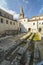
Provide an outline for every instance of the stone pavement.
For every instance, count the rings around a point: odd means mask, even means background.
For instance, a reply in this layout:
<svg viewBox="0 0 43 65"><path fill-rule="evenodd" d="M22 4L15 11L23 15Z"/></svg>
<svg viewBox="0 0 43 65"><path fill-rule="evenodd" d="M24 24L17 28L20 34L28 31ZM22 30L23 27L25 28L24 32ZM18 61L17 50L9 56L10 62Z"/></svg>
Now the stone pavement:
<svg viewBox="0 0 43 65"><path fill-rule="evenodd" d="M8 36L1 38L0 39L0 47L1 47L5 50L9 48L10 47L15 44L15 40L19 39L19 38L25 34L26 33L22 33L14 36Z"/></svg>
<svg viewBox="0 0 43 65"><path fill-rule="evenodd" d="M38 46L40 53L40 57L42 61L43 59L43 36L41 42L40 40Z"/></svg>

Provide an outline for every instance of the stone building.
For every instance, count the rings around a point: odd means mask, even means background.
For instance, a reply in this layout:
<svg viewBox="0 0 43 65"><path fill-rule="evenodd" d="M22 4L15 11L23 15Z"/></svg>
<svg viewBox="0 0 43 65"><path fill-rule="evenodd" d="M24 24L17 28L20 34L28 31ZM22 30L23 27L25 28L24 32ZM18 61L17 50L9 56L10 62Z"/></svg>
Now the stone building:
<svg viewBox="0 0 43 65"><path fill-rule="evenodd" d="M29 19L24 17L24 15L23 8L20 9L20 13L19 24L19 30L22 32L29 32L27 31L36 32L41 32L39 33L43 34L43 15L37 16L35 16ZM21 13L22 11L22 15Z"/></svg>
<svg viewBox="0 0 43 65"><path fill-rule="evenodd" d="M1 9L0 10L0 34L2 34L6 32L7 30L8 33L11 32L9 33L17 31L19 27L19 25L17 21L18 20L13 20L13 15L12 15Z"/></svg>

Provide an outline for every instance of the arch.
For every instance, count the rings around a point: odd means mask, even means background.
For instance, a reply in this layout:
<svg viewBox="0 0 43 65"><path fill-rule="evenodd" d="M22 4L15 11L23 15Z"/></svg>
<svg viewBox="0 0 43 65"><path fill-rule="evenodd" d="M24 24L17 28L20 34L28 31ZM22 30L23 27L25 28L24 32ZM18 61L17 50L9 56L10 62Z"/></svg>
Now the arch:
<svg viewBox="0 0 43 65"><path fill-rule="evenodd" d="M20 31L21 33L21 29L20 27Z"/></svg>
<svg viewBox="0 0 43 65"><path fill-rule="evenodd" d="M40 27L38 31L41 32L41 28Z"/></svg>
<svg viewBox="0 0 43 65"><path fill-rule="evenodd" d="M28 31L31 31L31 28L28 28Z"/></svg>

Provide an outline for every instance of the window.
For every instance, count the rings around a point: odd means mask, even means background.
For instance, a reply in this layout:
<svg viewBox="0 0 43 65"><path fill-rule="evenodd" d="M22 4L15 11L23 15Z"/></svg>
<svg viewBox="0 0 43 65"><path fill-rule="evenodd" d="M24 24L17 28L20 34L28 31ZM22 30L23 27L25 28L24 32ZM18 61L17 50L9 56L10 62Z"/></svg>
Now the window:
<svg viewBox="0 0 43 65"><path fill-rule="evenodd" d="M11 26L12 24L12 22L10 21Z"/></svg>
<svg viewBox="0 0 43 65"><path fill-rule="evenodd" d="M41 28L39 28L39 32L41 32Z"/></svg>
<svg viewBox="0 0 43 65"><path fill-rule="evenodd" d="M43 25L43 22L42 23Z"/></svg>
<svg viewBox="0 0 43 65"><path fill-rule="evenodd" d="M21 29L20 27L20 31L21 33Z"/></svg>
<svg viewBox="0 0 43 65"><path fill-rule="evenodd" d="M24 21L25 21L25 20L24 19Z"/></svg>
<svg viewBox="0 0 43 65"><path fill-rule="evenodd" d="M0 16L2 14L0 11Z"/></svg>
<svg viewBox="0 0 43 65"><path fill-rule="evenodd" d="M35 23L32 24L35 25Z"/></svg>
<svg viewBox="0 0 43 65"><path fill-rule="evenodd" d="M8 20L6 20L6 24L8 24Z"/></svg>
<svg viewBox="0 0 43 65"><path fill-rule="evenodd" d="M31 28L28 28L28 31L31 31Z"/></svg>
<svg viewBox="0 0 43 65"><path fill-rule="evenodd" d="M12 23L15 25L15 22Z"/></svg>
<svg viewBox="0 0 43 65"><path fill-rule="evenodd" d="M1 17L1 23L3 23L3 19Z"/></svg>
<svg viewBox="0 0 43 65"><path fill-rule="evenodd" d="M19 15L22 16L22 14Z"/></svg>

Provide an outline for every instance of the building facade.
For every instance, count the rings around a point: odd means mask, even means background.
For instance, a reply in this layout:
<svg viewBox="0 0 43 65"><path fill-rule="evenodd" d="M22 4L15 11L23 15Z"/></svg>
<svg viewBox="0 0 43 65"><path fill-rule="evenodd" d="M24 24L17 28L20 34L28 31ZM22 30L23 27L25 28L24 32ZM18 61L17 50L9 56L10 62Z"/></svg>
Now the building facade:
<svg viewBox="0 0 43 65"><path fill-rule="evenodd" d="M9 32L14 32L18 30L19 26L18 22L16 21L18 20L13 20L13 15L10 14L1 9L0 10L0 34L2 34L6 32L6 31Z"/></svg>
<svg viewBox="0 0 43 65"><path fill-rule="evenodd" d="M13 20L13 15L12 15L1 9L0 10L0 34L6 33L7 30L8 34L10 30L10 34L12 32L18 31L25 32L30 32L28 31L35 32L41 32L39 33L43 34L43 15L37 16L35 16L29 19L24 17L24 15L23 8L21 6L20 11L19 20Z"/></svg>
<svg viewBox="0 0 43 65"><path fill-rule="evenodd" d="M22 12L22 15L20 15L19 24L19 30L22 32L29 32L27 31L36 32L41 32L39 33L43 34L43 15L37 16L35 16L29 19L24 17L22 16L24 16L24 12L21 10L23 9L19 10ZM21 19L21 17L22 17L22 18Z"/></svg>

